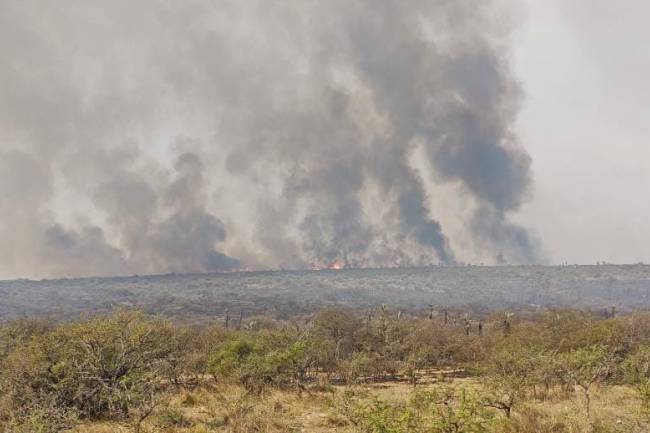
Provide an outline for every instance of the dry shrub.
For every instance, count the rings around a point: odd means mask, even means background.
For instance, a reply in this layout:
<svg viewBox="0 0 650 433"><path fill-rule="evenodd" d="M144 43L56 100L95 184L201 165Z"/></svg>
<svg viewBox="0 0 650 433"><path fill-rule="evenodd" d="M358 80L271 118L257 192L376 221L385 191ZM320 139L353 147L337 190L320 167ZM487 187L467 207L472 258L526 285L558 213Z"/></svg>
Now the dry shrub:
<svg viewBox="0 0 650 433"><path fill-rule="evenodd" d="M36 405L28 409L14 412L11 418L3 430L4 433L58 433L62 431L71 429L77 425L78 419L76 411L72 409L58 407L50 401L43 401Z"/></svg>
<svg viewBox="0 0 650 433"><path fill-rule="evenodd" d="M525 408L519 413L510 419L503 427L503 433L566 433L570 431L569 426L565 421L556 419L536 409L530 408Z"/></svg>
<svg viewBox="0 0 650 433"><path fill-rule="evenodd" d="M185 416L181 410L171 407L167 406L162 408L157 412L153 421L156 426L160 428L181 427L187 427L192 426L190 422Z"/></svg>
<svg viewBox="0 0 650 433"><path fill-rule="evenodd" d="M268 399L262 399L249 395L245 395L237 399L228 402L225 409L225 423L226 431L230 433L283 433L300 432L300 427L287 412L287 408L282 403Z"/></svg>
<svg viewBox="0 0 650 433"><path fill-rule="evenodd" d="M186 407L192 407L196 406L198 402L196 398L193 394L189 393L185 393L182 398L181 402L181 406Z"/></svg>
<svg viewBox="0 0 650 433"><path fill-rule="evenodd" d="M28 343L18 347L6 358L1 381L2 391L10 404L9 412L20 413L41 409L43 398L47 400L62 411L75 410L84 419L127 418L133 411L144 416L150 410L160 389L161 381L160 373L172 352L169 344L173 331L171 325L165 321L149 318L140 313L123 311L107 317L100 317L87 322L61 325L49 333L35 336Z"/></svg>

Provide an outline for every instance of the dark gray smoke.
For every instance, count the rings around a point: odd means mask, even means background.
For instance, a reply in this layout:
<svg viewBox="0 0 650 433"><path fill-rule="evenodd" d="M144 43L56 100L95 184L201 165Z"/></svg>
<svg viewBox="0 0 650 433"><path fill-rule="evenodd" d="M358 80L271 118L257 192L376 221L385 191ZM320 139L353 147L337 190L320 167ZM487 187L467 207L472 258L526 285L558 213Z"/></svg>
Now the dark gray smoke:
<svg viewBox="0 0 650 433"><path fill-rule="evenodd" d="M531 183L530 160L512 130L521 94L509 68L502 3L441 0L333 0L328 2L247 0L136 1L72 0L63 7L22 0L0 1L0 172L0 237L6 241L0 252L0 276L36 276L215 271L249 268L327 266L335 262L351 266L392 266L470 261L529 263L543 260L537 239L508 219L528 198ZM454 210L439 204L460 197ZM444 222L457 222L453 231Z"/></svg>

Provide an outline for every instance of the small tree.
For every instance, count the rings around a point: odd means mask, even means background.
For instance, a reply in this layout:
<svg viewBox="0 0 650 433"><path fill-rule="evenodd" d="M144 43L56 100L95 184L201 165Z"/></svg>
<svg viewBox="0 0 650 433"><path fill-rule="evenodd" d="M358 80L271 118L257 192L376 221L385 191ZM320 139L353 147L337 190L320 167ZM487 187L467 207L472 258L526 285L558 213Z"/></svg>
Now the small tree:
<svg viewBox="0 0 650 433"><path fill-rule="evenodd" d="M481 399L476 394L461 387L456 389L449 387L437 387L427 391L414 392L411 397L410 405L416 409L416 416L425 420L425 428L421 431L437 433L486 433L491 431L495 416L492 410L487 409L482 403ZM406 430L410 433L414 430Z"/></svg>
<svg viewBox="0 0 650 433"><path fill-rule="evenodd" d="M284 387L293 383L300 385L305 363L306 356L305 352L306 344L301 341L291 343L284 347L275 347L267 345L263 341L250 339L237 339L226 342L222 347L216 350L210 358L207 371L215 377L233 381L243 385L248 391L259 394L269 387Z"/></svg>
<svg viewBox="0 0 650 433"><path fill-rule="evenodd" d="M39 335L7 357L2 379L2 388L11 402L12 408L15 412L27 411L40 408L45 400L51 406L62 411L73 410L85 419L110 418L124 418L128 416L150 413L154 400L155 393L161 385L162 373L172 354L173 329L168 322L148 317L140 313L124 311L110 316L70 325L61 325L50 333Z"/></svg>
<svg viewBox="0 0 650 433"><path fill-rule="evenodd" d="M485 401L486 405L503 411L507 418L511 417L512 409L525 397L527 389L535 382L534 372L536 368L536 362L540 355L529 349L515 346L506 346L493 353L488 361L486 370L488 394Z"/></svg>
<svg viewBox="0 0 650 433"><path fill-rule="evenodd" d="M341 309L326 309L316 314L312 321L312 331L314 336L330 339L334 344L334 357L337 362L341 359L350 356L354 350L356 333L362 328L360 320L352 313Z"/></svg>
<svg viewBox="0 0 650 433"><path fill-rule="evenodd" d="M593 385L599 383L611 375L614 364L614 357L610 354L605 346L598 345L578 349L562 354L558 357L559 365L560 369L568 378L571 382L581 390L585 400L585 404L584 408L589 431L593 430L591 414L591 393Z"/></svg>
<svg viewBox="0 0 650 433"><path fill-rule="evenodd" d="M650 345L642 345L633 353L626 358L622 365L624 380L635 387L641 399L641 411L644 416L650 417Z"/></svg>

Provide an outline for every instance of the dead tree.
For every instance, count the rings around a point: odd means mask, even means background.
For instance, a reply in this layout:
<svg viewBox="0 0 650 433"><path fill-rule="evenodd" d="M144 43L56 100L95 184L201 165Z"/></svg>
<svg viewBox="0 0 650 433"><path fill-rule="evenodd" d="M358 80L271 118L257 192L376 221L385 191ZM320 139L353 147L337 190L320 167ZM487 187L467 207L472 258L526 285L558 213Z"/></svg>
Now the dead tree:
<svg viewBox="0 0 650 433"><path fill-rule="evenodd" d="M513 315L512 313L507 313L504 317L503 324L503 331L505 335L508 335L511 331L511 319Z"/></svg>
<svg viewBox="0 0 650 433"><path fill-rule="evenodd" d="M371 332L371 328L372 314L372 309L369 309L367 315L367 332L370 336Z"/></svg>
<svg viewBox="0 0 650 433"><path fill-rule="evenodd" d="M386 339L387 327L387 321L388 309L387 304L381 304L380 309L380 335L382 339Z"/></svg>

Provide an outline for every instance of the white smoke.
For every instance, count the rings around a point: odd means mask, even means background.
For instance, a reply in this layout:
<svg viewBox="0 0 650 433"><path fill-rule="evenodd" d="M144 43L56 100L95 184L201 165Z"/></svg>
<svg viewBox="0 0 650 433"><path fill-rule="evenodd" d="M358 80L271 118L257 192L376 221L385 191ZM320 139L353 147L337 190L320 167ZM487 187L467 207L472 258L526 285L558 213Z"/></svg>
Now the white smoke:
<svg viewBox="0 0 650 433"><path fill-rule="evenodd" d="M249 268L325 266L337 260L352 266L414 265L472 259L526 263L544 260L536 240L507 219L529 197L530 159L511 130L521 94L508 66L507 29L494 18L503 10L495 2L432 0L261 1L71 0L64 4L19 0L5 0L0 3L0 173L0 237L6 243L0 251L0 276L48 276L207 271ZM453 213L436 205L443 200L430 194L432 184L448 184L464 204ZM442 221L459 220L463 234L449 233Z"/></svg>

